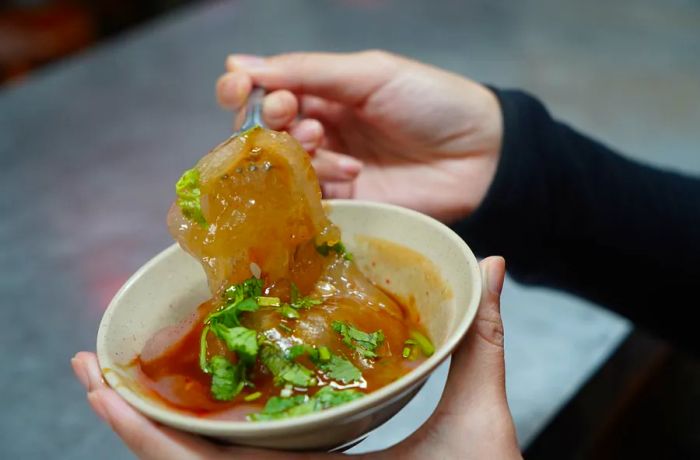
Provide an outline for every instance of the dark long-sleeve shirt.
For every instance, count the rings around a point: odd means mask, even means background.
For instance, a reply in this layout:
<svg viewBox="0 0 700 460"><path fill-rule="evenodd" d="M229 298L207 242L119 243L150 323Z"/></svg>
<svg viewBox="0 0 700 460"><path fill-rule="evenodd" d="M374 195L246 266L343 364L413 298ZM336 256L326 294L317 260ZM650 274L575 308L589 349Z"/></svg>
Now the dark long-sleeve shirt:
<svg viewBox="0 0 700 460"><path fill-rule="evenodd" d="M504 136L500 162L493 182L482 204L470 217L454 225L456 229L479 255L503 254L513 278L520 282L562 289L607 307L629 318L639 325L683 346L696 354L700 349L700 333L695 318L700 308L700 179L651 167L629 160L551 117L543 105L523 92L496 90L504 117Z"/></svg>

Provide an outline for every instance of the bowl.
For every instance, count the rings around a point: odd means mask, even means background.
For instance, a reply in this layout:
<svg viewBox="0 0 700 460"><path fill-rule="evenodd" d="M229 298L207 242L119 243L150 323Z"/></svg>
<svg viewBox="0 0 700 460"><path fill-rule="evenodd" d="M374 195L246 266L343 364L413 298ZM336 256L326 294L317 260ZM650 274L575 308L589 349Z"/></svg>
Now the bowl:
<svg viewBox="0 0 700 460"><path fill-rule="evenodd" d="M255 422L217 420L192 415L167 406L140 386L130 363L141 351L147 340L160 329L178 323L210 296L203 270L197 261L176 245L169 247L141 267L116 294L102 318L97 337L97 355L105 379L128 403L147 416L165 425L235 444L287 450L328 450L351 444L389 419L408 403L437 366L447 358L466 333L476 313L481 293L481 280L477 260L465 242L447 226L421 213L392 205L351 200L331 200L324 203L329 217L342 231L344 242L360 268L371 280L405 301L414 302L422 321L435 345L436 352L415 369L388 385L355 401L319 412L299 417L273 421Z"/></svg>

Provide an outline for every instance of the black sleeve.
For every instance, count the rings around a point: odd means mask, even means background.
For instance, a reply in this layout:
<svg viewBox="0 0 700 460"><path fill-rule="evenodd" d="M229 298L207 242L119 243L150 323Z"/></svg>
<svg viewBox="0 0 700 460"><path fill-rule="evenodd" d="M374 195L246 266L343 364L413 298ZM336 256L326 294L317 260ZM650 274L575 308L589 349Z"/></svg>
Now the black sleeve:
<svg viewBox="0 0 700 460"><path fill-rule="evenodd" d="M453 226L480 256L501 255L506 258L511 275L520 282L562 289L607 307L629 318L639 325L684 346L695 354L700 349L696 323L692 320L700 306L700 282L697 264L700 260L700 180L633 162L553 119L541 103L523 92L495 90L500 102L504 119L504 136L500 162L493 182L482 205L468 218Z"/></svg>

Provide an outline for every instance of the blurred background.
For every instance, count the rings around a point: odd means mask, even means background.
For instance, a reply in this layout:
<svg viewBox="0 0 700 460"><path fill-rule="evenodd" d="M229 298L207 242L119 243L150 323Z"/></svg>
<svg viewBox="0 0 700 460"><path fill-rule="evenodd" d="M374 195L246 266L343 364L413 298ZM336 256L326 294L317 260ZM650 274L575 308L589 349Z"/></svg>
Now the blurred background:
<svg viewBox="0 0 700 460"><path fill-rule="evenodd" d="M136 0L2 0L0 6L0 294L4 319L0 324L0 458L122 459L131 457L115 436L92 415L68 365L75 351L94 348L97 325L110 298L134 270L171 242L163 223L176 177L230 132L230 116L216 108L213 85L229 52L269 54L298 50L350 51L381 47L500 86L521 87L540 97L555 115L637 159L692 174L700 173L700 3L694 0L470 0L244 0L238 1ZM504 295L509 397L520 440L528 459L700 458L700 366L696 360L604 309L558 292L518 285L508 280ZM381 448L401 440L428 416L440 392L444 367L406 410L356 448L355 453ZM659 305L659 314L675 314L673 305Z"/></svg>
<svg viewBox="0 0 700 460"><path fill-rule="evenodd" d="M20 80L36 69L42 66L88 48L99 42L181 5L192 2L189 0L145 0L141 1L97 0L3 0L0 5L0 80L4 83Z"/></svg>

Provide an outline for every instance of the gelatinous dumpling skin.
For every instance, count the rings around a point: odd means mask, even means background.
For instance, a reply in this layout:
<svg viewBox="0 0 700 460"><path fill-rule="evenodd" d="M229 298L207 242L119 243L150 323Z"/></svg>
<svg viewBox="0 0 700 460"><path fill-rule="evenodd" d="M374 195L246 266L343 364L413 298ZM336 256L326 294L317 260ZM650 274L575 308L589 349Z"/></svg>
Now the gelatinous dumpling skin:
<svg viewBox="0 0 700 460"><path fill-rule="evenodd" d="M342 248L340 231L327 219L322 205L320 188L308 155L295 140L285 133L257 128L221 144L201 159L195 167L197 178L197 205L201 207L201 216L186 216L176 201L168 214L169 230L178 243L201 263L207 275L212 297L181 324L166 328L153 336L136 361L146 386L167 403L189 412L218 418L241 419L262 409L266 402L283 394L270 366L264 362L259 352L254 361L239 360L237 353L212 331L206 318L226 308L225 289L256 277L262 280L262 291L254 296L277 302L242 312L235 326L253 331L260 349L271 346L286 355L294 346L307 346L340 358L361 373L360 379L341 380L307 353L285 360L306 366L314 374L314 384L284 390L293 394L311 397L325 387L368 393L392 382L418 365L425 357L415 352L406 360L406 344L412 333L424 330L417 322L417 314L369 281ZM215 357L224 357L233 365L245 365L246 387L224 401L211 395L212 374L205 364ZM369 355L339 331L336 322L351 326L356 332L381 335L381 339ZM299 295L310 303L288 314Z"/></svg>
<svg viewBox="0 0 700 460"><path fill-rule="evenodd" d="M256 128L244 135L233 137L217 147L199 161L195 167L199 172L202 212L208 225L202 225L185 217L176 203L171 207L168 217L169 230L179 244L201 262L206 272L212 292L216 293L231 284L240 282L252 276L250 265L252 261L260 267L268 280L273 281L286 276L294 262L294 253L301 244L308 242L333 244L341 238L338 231L329 221L322 210L320 189L308 155L292 137L285 133Z"/></svg>

